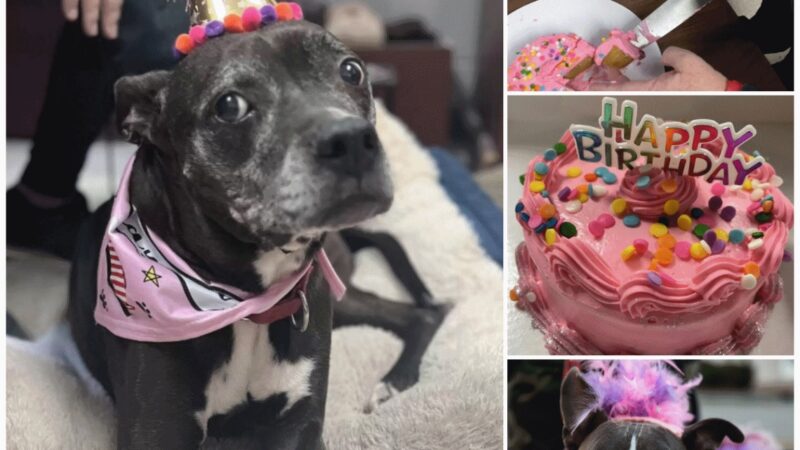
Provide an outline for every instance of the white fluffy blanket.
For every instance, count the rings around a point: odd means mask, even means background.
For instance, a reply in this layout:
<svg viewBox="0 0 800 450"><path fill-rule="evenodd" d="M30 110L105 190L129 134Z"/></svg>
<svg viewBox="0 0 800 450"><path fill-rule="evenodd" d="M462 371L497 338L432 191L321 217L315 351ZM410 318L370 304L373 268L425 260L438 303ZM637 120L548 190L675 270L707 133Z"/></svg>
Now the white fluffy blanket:
<svg viewBox="0 0 800 450"><path fill-rule="evenodd" d="M324 435L329 449L371 449L500 448L502 444L503 353L502 349L502 271L480 248L477 236L438 183L437 166L399 121L379 106L378 131L389 157L397 195L391 211L367 224L370 229L389 231L402 242L412 261L438 301L454 305L423 359L420 383L367 413L363 412L374 387L400 354L401 342L386 332L366 326L340 329L334 332L328 405ZM7 444L9 449L113 449L115 423L111 406L106 399L92 394L73 372L39 346L33 349L9 339L7 350ZM358 255L355 284L401 302L409 297L391 275L378 252L364 251Z"/></svg>

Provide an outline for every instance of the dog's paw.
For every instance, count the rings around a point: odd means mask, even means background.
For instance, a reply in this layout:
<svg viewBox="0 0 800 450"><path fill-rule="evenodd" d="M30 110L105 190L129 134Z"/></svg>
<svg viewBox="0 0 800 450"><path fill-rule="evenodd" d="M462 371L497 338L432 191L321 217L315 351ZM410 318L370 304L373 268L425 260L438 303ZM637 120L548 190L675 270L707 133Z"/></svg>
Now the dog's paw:
<svg viewBox="0 0 800 450"><path fill-rule="evenodd" d="M381 381L374 388L370 399L364 409L364 413L371 413L381 404L387 401L399 393L399 391L387 382Z"/></svg>

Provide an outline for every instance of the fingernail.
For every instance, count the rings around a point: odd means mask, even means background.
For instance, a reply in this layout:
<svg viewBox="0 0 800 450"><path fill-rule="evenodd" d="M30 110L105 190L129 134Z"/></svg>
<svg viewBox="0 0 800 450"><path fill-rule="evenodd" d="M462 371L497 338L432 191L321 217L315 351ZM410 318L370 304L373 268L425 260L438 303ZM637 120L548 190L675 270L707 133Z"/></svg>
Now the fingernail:
<svg viewBox="0 0 800 450"><path fill-rule="evenodd" d="M65 16L68 21L72 21L77 20L78 16L78 11L76 8L72 8L65 12Z"/></svg>

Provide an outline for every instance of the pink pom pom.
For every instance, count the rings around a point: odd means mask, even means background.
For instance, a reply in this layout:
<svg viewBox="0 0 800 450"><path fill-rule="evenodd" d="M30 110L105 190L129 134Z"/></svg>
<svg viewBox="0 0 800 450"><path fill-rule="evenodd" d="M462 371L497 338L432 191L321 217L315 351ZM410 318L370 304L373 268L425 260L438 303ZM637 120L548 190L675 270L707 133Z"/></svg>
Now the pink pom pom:
<svg viewBox="0 0 800 450"><path fill-rule="evenodd" d="M289 4L293 12L293 16L294 20L303 20L304 16L303 10L299 4L295 2L294 2L289 3Z"/></svg>
<svg viewBox="0 0 800 450"><path fill-rule="evenodd" d="M243 11L242 16L242 26L245 31L253 31L258 29L261 25L262 16L258 9L254 7L248 7Z"/></svg>
<svg viewBox="0 0 800 450"><path fill-rule="evenodd" d="M205 42L207 37L206 36L205 27L202 25L196 25L191 27L189 34L195 44L201 44Z"/></svg>

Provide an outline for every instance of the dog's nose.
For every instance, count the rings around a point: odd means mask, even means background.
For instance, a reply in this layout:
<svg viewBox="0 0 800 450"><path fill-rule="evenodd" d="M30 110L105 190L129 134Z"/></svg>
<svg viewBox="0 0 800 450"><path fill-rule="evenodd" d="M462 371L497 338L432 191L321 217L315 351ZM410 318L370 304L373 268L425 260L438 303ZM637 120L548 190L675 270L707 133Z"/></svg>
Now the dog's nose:
<svg viewBox="0 0 800 450"><path fill-rule="evenodd" d="M322 163L331 168L348 174L357 176L372 167L378 154L380 145L375 129L369 122L361 118L353 117L340 120L332 121L323 128L319 134L319 139L317 145L317 157Z"/></svg>

